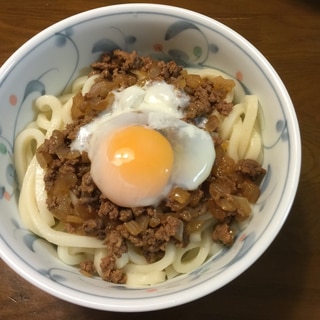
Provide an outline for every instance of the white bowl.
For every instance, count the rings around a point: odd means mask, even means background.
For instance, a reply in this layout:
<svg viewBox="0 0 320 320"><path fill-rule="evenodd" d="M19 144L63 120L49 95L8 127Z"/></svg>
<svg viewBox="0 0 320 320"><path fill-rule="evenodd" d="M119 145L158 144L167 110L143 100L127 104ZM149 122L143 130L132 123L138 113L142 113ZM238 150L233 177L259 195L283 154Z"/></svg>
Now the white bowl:
<svg viewBox="0 0 320 320"><path fill-rule="evenodd" d="M218 289L233 280L257 260L275 238L285 221L291 207L296 191L300 172L301 152L299 129L294 109L289 96L277 73L263 56L239 34L213 19L181 8L152 4L126 4L100 8L79 14L59 22L36 35L12 55L0 70L0 113L0 210L1 214L0 235L0 257L21 276L39 288L57 297L73 303L97 309L126 312L156 310L179 305L197 299ZM97 278L89 278L80 274L77 268L65 265L59 261L53 248L26 229L20 219L17 207L17 190L12 157L16 134L33 118L32 101L42 93L58 94L103 52L117 47L129 51L135 49L140 54L151 55L160 59L175 59L189 66L207 66L219 69L240 80L245 90L258 96L261 104L262 114L262 130L264 149L264 163L267 173L262 185L262 194L255 208L253 219L237 238L232 248L223 251L189 274L146 289L131 289L109 283Z"/></svg>

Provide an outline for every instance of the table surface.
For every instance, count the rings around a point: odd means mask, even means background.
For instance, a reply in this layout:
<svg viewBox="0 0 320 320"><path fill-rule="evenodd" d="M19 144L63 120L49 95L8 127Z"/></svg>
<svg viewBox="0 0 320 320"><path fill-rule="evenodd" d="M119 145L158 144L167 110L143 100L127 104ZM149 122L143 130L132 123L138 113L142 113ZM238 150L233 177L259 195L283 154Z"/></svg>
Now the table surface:
<svg viewBox="0 0 320 320"><path fill-rule="evenodd" d="M316 94L320 89L320 0L269 0L265 1L243 0L197 0L191 1L173 0L157 2L188 8L209 16L227 25L245 37L265 55L280 75L292 98L300 125L302 140L303 157L300 183L292 209L284 226L280 233L272 244L256 263L234 281L212 294L193 302L166 310L144 313L116 313L93 310L60 300L45 293L27 282L14 272L0 259L0 319L6 320L15 319L99 319L146 319L150 317L157 319L168 318L197 319L320 319L320 220L319 216L320 198L320 170L319 166L320 152L319 142L320 138L320 101ZM118 3L122 1L82 0L23 0L0 0L0 66L22 44L41 30L66 17L93 8Z"/></svg>

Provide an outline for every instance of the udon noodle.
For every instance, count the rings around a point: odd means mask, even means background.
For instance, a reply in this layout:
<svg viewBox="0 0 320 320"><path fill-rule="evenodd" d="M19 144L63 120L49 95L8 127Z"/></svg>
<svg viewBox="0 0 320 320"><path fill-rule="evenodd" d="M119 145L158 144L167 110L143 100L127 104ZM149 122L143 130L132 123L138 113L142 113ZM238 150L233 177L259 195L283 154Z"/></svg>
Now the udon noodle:
<svg viewBox="0 0 320 320"><path fill-rule="evenodd" d="M18 178L21 189L19 201L19 210L23 221L27 228L40 237L57 246L58 257L65 263L71 265L78 265L87 260L91 260L98 275L102 276L101 261L108 253L104 241L94 237L65 232L64 223L57 220L47 207L47 193L45 189L45 170L40 165L35 155L37 148L50 138L54 130L62 130L73 121L71 111L74 95L81 91L83 96L89 92L97 76L82 76L75 80L69 93L60 96L46 95L41 96L35 101L36 117L17 137L15 143L15 165ZM138 287L160 283L181 274L189 273L200 266L221 249L221 244L212 238L212 228L218 222L209 211L196 218L199 226L191 232L186 246L177 246L170 240L162 257L158 260L151 263L147 262L145 257L136 249L132 243L128 243L128 250L116 259L116 268L122 270L126 275L126 281L127 285ZM232 110L226 117L214 110L213 112L219 121L218 135L222 141L222 145L227 154L235 161L242 159L252 159L261 164L263 158L261 136L258 119L259 105L257 96L251 95L244 95L239 85L236 85L236 89L229 93L227 99L235 104ZM222 75L217 70L194 70L190 69L187 71L205 76Z"/></svg>

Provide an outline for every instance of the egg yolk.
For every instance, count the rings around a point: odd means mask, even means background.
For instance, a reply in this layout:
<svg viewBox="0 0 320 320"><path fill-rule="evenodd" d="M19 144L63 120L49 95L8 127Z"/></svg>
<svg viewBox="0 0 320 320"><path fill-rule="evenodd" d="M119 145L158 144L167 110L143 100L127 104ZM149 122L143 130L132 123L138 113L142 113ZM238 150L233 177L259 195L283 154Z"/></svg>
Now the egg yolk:
<svg viewBox="0 0 320 320"><path fill-rule="evenodd" d="M123 206L131 206L150 205L159 197L167 185L171 175L174 159L174 154L171 145L167 139L157 131L145 126L137 125L133 125L128 127L119 129L115 132L107 139L105 148L106 152L106 164L109 169L105 171L108 176L113 176L113 195L109 196L107 190L105 196L117 204ZM114 190L118 190L116 195Z"/></svg>

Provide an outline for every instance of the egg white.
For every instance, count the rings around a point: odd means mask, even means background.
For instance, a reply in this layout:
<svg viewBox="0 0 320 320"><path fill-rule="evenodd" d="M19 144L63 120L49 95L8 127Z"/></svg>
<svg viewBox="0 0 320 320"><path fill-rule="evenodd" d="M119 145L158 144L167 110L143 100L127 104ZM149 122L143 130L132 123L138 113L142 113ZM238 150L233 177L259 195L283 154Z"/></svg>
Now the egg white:
<svg viewBox="0 0 320 320"><path fill-rule="evenodd" d="M188 102L188 96L164 82L152 82L143 87L132 86L119 92L115 92L115 100L110 111L104 113L80 129L78 136L72 143L71 148L82 151L87 151L91 162L91 170L93 178L99 179L99 185L105 179L110 178L110 173L104 172L103 159L100 146L105 144L109 137L118 129L133 125L140 125L147 126L161 133L171 144L174 154L174 164L169 182L157 196L152 198L143 195L133 203L126 205L131 207L155 205L165 198L173 186L178 186L190 190L196 189L209 175L215 159L215 153L214 144L210 135L205 131L180 119L183 115L183 110Z"/></svg>

